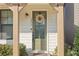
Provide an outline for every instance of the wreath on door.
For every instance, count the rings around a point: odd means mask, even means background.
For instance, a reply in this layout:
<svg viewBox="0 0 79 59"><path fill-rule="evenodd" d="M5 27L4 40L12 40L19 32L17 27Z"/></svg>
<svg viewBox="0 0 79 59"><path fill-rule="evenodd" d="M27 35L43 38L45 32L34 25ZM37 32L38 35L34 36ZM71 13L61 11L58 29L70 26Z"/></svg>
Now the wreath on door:
<svg viewBox="0 0 79 59"><path fill-rule="evenodd" d="M42 15L37 15L36 18L36 22L44 24L45 20L44 16Z"/></svg>

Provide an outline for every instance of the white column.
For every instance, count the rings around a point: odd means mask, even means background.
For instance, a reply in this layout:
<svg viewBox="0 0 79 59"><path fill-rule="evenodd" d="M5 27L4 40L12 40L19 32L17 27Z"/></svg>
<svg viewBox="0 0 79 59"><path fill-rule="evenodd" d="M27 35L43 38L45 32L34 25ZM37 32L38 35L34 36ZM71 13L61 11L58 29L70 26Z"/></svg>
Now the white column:
<svg viewBox="0 0 79 59"><path fill-rule="evenodd" d="M58 51L56 52L58 52L58 56L63 56L64 54L64 21L63 10L63 6L60 6L56 8L58 9L57 12L58 10L57 17L57 30L58 36L57 34L58 38L57 43L57 47Z"/></svg>

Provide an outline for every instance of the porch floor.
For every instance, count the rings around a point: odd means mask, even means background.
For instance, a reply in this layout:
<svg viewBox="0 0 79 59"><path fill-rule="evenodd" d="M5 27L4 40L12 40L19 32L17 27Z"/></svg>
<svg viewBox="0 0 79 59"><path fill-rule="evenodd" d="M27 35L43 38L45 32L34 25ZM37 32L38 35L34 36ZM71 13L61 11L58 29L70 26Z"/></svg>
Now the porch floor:
<svg viewBox="0 0 79 59"><path fill-rule="evenodd" d="M51 55L47 52L43 51L32 51L29 56L49 56Z"/></svg>

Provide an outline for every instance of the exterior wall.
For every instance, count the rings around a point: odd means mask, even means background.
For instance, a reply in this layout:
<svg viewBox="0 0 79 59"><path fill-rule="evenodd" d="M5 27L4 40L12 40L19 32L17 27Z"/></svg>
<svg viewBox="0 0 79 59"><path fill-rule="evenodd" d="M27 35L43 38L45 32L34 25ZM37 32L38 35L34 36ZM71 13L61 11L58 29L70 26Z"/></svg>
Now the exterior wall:
<svg viewBox="0 0 79 59"><path fill-rule="evenodd" d="M79 3L73 3L75 4L69 3L68 2L65 6L65 10L64 8L65 12L64 10L65 15L64 13L65 17L64 15L65 20L65 22L64 20L65 26L64 25L65 28L65 42L69 44L72 44L74 40L74 32L76 29L76 27L79 27ZM74 27L74 25L75 25L75 26Z"/></svg>
<svg viewBox="0 0 79 59"><path fill-rule="evenodd" d="M2 3L0 3L0 9L9 9L7 5L5 5Z"/></svg>
<svg viewBox="0 0 79 59"><path fill-rule="evenodd" d="M72 45L73 44L74 36L74 4L72 3L67 3L65 4L64 13L64 23L65 35L64 33L65 37L65 43Z"/></svg>
<svg viewBox="0 0 79 59"><path fill-rule="evenodd" d="M0 44L7 44L12 45L13 41L11 40L7 40L5 39L1 40L0 38Z"/></svg>
<svg viewBox="0 0 79 59"><path fill-rule="evenodd" d="M47 11L47 50L51 51L52 50L55 48L56 48L57 44L57 38L56 25L57 27L56 22L56 17L53 17L57 14L55 14L56 10L55 12L54 9L48 4L30 4L26 5L20 13L19 17L21 18L19 18L20 22L20 28L19 26L20 30L20 43L24 43L28 49L28 50L32 50L32 29L31 31L32 25L32 11ZM27 16L24 14L26 13L30 14Z"/></svg>
<svg viewBox="0 0 79 59"><path fill-rule="evenodd" d="M77 26L79 26L79 3L75 3L74 6L74 24Z"/></svg>
<svg viewBox="0 0 79 59"><path fill-rule="evenodd" d="M52 51L55 47L56 49L57 43L57 27L56 22L57 22L56 18L56 14L52 14L50 17L49 15L50 19L48 19L48 41L49 39L48 43L49 51Z"/></svg>
<svg viewBox="0 0 79 59"><path fill-rule="evenodd" d="M27 51L32 50L32 29L31 31L32 25L32 11L47 11L47 50L49 51L54 50L55 47L56 49L57 43L57 29L56 20L57 22L56 17L56 13L55 9L48 4L30 4L26 5L20 13L19 16L19 31L20 33L19 40L20 38L19 43L21 43L25 44L28 49L29 50ZM4 40L0 40L0 43L3 44L12 44L13 41L12 40L8 40L2 39ZM6 7L4 6L5 7L0 7L0 9L8 9L7 5ZM27 16L24 14L26 13L30 14Z"/></svg>
<svg viewBox="0 0 79 59"><path fill-rule="evenodd" d="M13 41L14 40L7 40L4 38L5 39L0 39L0 44L7 44L12 45ZM8 5L4 6L6 5L0 3L0 9L10 9L6 6ZM3 33L5 36L6 38L6 33Z"/></svg>

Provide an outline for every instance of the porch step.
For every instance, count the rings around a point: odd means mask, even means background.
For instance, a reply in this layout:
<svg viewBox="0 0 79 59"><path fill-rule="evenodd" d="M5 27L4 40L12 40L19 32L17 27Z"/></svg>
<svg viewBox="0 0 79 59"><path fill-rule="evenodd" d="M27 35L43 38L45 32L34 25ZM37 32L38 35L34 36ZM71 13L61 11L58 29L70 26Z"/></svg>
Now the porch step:
<svg viewBox="0 0 79 59"><path fill-rule="evenodd" d="M50 54L46 51L32 51L30 55L33 56L50 56Z"/></svg>

